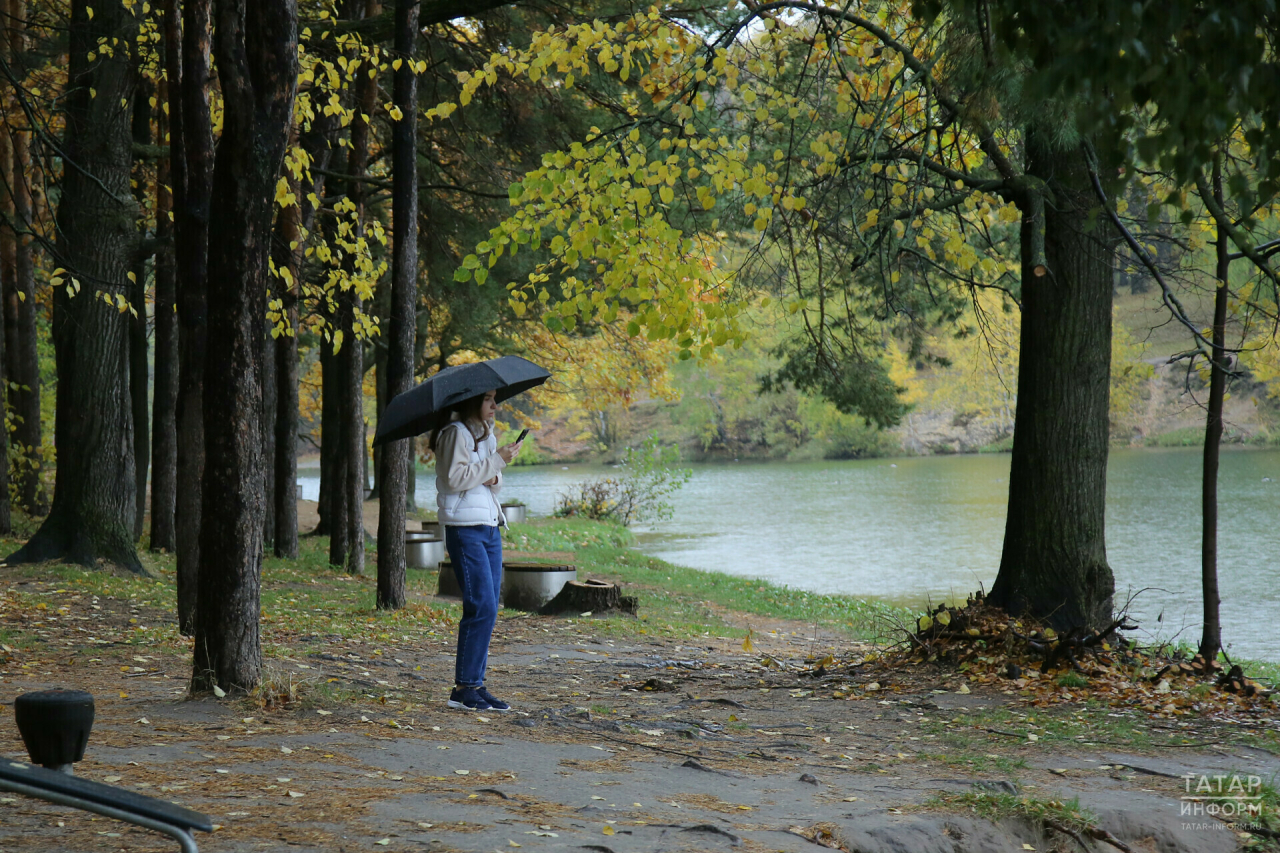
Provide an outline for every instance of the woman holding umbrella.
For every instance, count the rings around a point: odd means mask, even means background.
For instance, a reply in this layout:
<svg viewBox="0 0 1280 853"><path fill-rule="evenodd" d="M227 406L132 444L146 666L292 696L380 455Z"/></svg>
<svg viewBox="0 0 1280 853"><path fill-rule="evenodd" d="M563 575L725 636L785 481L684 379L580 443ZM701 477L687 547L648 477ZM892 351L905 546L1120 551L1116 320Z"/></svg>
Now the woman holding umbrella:
<svg viewBox="0 0 1280 853"><path fill-rule="evenodd" d="M448 707L476 711L509 711L511 706L489 693L484 684L490 640L497 616L502 580L502 548L499 525L505 523L499 500L503 470L519 451L521 441L498 449L493 427L497 403L545 382L550 375L546 370L519 356L507 356L487 361L448 367L414 388L392 399L380 419L374 445L433 431L430 446L435 455L438 519L445 529L445 543L463 596L463 615L459 627L454 684Z"/></svg>
<svg viewBox="0 0 1280 853"><path fill-rule="evenodd" d="M454 566L463 599L463 615L459 625L454 686L447 705L452 708L476 711L510 711L509 704L492 695L484 685L489 646L498 611L502 579L502 544L499 526L504 520L499 499L503 470L518 454L522 441L499 448L492 428L497 407L495 390L462 402L456 409L456 419L432 434L430 445L435 456L438 520L444 528L446 548Z"/></svg>

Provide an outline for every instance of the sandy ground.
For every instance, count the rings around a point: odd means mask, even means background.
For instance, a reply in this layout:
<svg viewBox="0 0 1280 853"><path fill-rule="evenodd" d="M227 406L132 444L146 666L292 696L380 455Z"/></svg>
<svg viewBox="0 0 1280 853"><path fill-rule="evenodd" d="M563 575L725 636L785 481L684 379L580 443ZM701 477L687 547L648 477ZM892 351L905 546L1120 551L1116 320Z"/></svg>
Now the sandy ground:
<svg viewBox="0 0 1280 853"><path fill-rule="evenodd" d="M513 713L468 714L444 707L454 662L451 636L406 647L392 634L376 645L332 637L315 650L267 661L275 683L303 685L304 702L269 712L245 699L185 699L191 656L129 645L102 625L157 624L169 615L107 597L95 602L94 640L82 632L91 604L77 601L22 623L42 639L29 649L5 648L0 695L0 753L11 759L26 759L10 715L16 694L70 683L88 688L98 699L98 719L79 775L176 801L212 815L220 829L198 841L204 851L598 851L814 851L814 839L850 853L1080 850L1070 837L1014 820L993 821L937 808L931 800L940 794L984 791L1079 802L1118 838L1144 853L1212 853L1237 849L1237 836L1217 823L1192 824L1179 817L1184 773L1280 772L1280 758L1201 731L1187 734L1202 746L1135 751L1123 743L1087 743L1050 749L1030 740L974 730L978 752L1005 759L1010 770L964 768L940 745L938 724L974 728L963 714L1017 701L1001 690L960 691L953 677L900 684L853 665L817 677L803 661L827 652L851 662L866 651L794 624L756 625L756 648L748 654L737 639L708 635L694 642L599 635L599 618L516 617L500 620L490 660L490 687L516 705ZM21 797L0 797L0 851L168 851L173 841L110 820ZM0 568L0 590L39 583Z"/></svg>
<svg viewBox="0 0 1280 853"><path fill-rule="evenodd" d="M318 503L314 501L298 500L298 527L300 534L305 534L315 529L319 522ZM379 501L375 500L366 500L363 505L364 525L367 533L371 536L377 537Z"/></svg>

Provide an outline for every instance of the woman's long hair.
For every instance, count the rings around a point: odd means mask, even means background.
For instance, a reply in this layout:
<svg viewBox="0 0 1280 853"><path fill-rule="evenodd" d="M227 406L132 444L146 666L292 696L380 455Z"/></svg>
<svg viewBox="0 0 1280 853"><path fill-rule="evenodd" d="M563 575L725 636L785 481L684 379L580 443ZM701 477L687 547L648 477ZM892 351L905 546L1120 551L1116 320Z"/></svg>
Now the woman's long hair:
<svg viewBox="0 0 1280 853"><path fill-rule="evenodd" d="M472 435L474 442L474 449L478 451L480 443L488 438L490 434L490 426L481 416L482 405L485 395L481 394L463 401L450 408L451 413L456 413L459 419ZM428 443L429 449L435 455L438 438L445 426L432 431ZM477 436L472 423L480 424L481 434Z"/></svg>

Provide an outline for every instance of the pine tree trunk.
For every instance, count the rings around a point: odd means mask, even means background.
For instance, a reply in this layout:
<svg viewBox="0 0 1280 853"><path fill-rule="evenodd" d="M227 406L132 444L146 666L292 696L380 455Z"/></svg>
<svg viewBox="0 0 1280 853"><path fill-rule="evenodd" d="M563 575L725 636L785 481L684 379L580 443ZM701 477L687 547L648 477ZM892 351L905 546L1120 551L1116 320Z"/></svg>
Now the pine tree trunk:
<svg viewBox="0 0 1280 853"><path fill-rule="evenodd" d="M150 548L154 550L174 551L176 543L174 521L177 479L176 422L175 418L178 384L178 338L174 260L172 247L173 227L170 219L173 203L170 187L172 179L171 156L161 158L157 165L156 216L156 237L160 243L155 262L154 337L153 422ZM165 143L168 123L162 109L158 116L161 144ZM163 79L158 86L158 103L168 104L168 85ZM165 7L166 29L172 10L172 0ZM166 52L170 49L166 32Z"/></svg>
<svg viewBox="0 0 1280 853"><path fill-rule="evenodd" d="M386 400L406 391L413 385L416 320L418 249L418 207L416 153L417 85L412 63L418 30L419 4L409 0L395 0L395 55L405 60L394 73L393 98L405 117L392 128L393 189L392 194L393 254L386 362ZM377 608L398 609L406 605L406 566L404 538L413 459L413 440L404 440L382 445L379 476L380 508L377 548L378 557Z"/></svg>
<svg viewBox="0 0 1280 853"><path fill-rule="evenodd" d="M151 456L149 397L150 389L148 327L146 300L146 261L140 258L135 260L129 289L130 317L129 350L131 407L133 420L135 480L135 540L141 537L145 524L148 476ZM151 142L151 85L138 73L139 81L134 93L132 127L133 142L148 146ZM145 207L148 182L141 162L135 160L134 195L140 208Z"/></svg>
<svg viewBox="0 0 1280 853"><path fill-rule="evenodd" d="M365 559L365 533L363 523L363 507L367 483L363 399L364 360L362 342L356 338L356 316L363 310L362 299L353 286L338 296L344 334L342 350L339 354L342 386L340 390L340 415L342 435L342 455L346 468L345 557L342 562L349 574L363 574ZM354 239L360 239L364 230L366 185L360 181L368 168L370 133L368 117L376 110L377 81L366 74L357 76L354 87L355 116L352 121L347 173L351 178L347 185L347 196L355 205ZM364 0L363 18L367 20L380 13L380 0ZM344 263L348 274L355 274L354 257L348 253Z"/></svg>
<svg viewBox="0 0 1280 853"><path fill-rule="evenodd" d="M1019 372L1007 520L1000 570L989 599L1012 613L1043 619L1057 629L1079 626L1097 627L1111 618L1114 584L1104 545L1111 319L1112 269L1116 243L1114 232L1095 217L1096 201L1083 155L1078 149L1055 150L1045 137L1033 131L1027 134L1028 177L1044 184L1043 206L1022 201L1022 317Z"/></svg>
<svg viewBox="0 0 1280 853"><path fill-rule="evenodd" d="M300 246L293 248L300 240L299 225L301 211L298 204L281 210L277 216L277 238L273 244L276 269L281 272L275 283L276 290L287 331L277 336L273 344L277 387L274 442L275 498L273 548L276 557L297 559L298 545L296 477L296 455L298 420L298 390L299 372L297 342L298 310L298 285ZM291 180L291 189L301 205L303 196L296 180Z"/></svg>
<svg viewBox="0 0 1280 853"><path fill-rule="evenodd" d="M7 429L0 428L0 535L9 535L12 531L11 503L9 489L9 467L7 463L9 441ZM5 365L6 345L5 337L6 325L0 321L0 366ZM0 279L0 293L8 285L7 281ZM0 276L4 273L3 265L0 265Z"/></svg>
<svg viewBox="0 0 1280 853"><path fill-rule="evenodd" d="M57 215L58 247L68 284L73 277L82 289L73 297L66 286L53 288L53 342L59 383L55 435L59 454L53 503L50 513L32 539L7 559L11 563L64 559L91 566L101 559L141 573L132 535L134 519L134 478L127 361L128 316L94 295L99 290L113 300L127 297L127 277L136 238L136 208L130 193L131 142L128 111L119 108L132 97L134 77L125 57L99 56L92 64L87 57L102 38L134 42L137 20L119 4L99 7L90 19L86 0L72 0L69 30L68 89L63 103L66 117L65 164Z"/></svg>
<svg viewBox="0 0 1280 853"><path fill-rule="evenodd" d="M265 316L274 192L288 138L297 79L297 12L295 0L216 0L215 48L224 103L224 123L215 166L210 241L220 249L209 256L209 281L218 287L208 301L208 333L204 409L206 449L193 689L249 690L260 678L259 594L263 554L264 468L261 428L262 374L266 347L261 325Z"/></svg>
<svg viewBox="0 0 1280 853"><path fill-rule="evenodd" d="M1222 648L1220 617L1220 594L1217 569L1218 479L1220 447L1223 430L1223 408L1226 380L1225 326L1229 295L1230 243L1228 235L1219 226L1216 243L1216 275L1217 280L1212 331L1213 357L1203 453L1202 492L1202 565L1203 627L1198 651L1206 665L1214 665ZM1213 192L1219 209L1224 209L1221 175L1221 156L1214 161Z"/></svg>
<svg viewBox="0 0 1280 853"><path fill-rule="evenodd" d="M175 253L176 264L180 371L176 414L178 487L175 513L177 536L177 607L180 632L187 636L194 634L201 532L202 487L205 458L203 398L207 327L206 302L211 193L213 169L213 141L210 108L211 69L211 0L186 0L182 4L181 78L178 109L170 108L171 148L174 173ZM182 180L176 180L179 159L182 164Z"/></svg>
<svg viewBox="0 0 1280 853"><path fill-rule="evenodd" d="M272 333L273 324L268 321L264 330L263 388L262 401L262 423L264 474L264 504L263 537L267 546L274 546L276 499L275 451L278 386L277 370Z"/></svg>
<svg viewBox="0 0 1280 853"><path fill-rule="evenodd" d="M11 383L9 395L15 422L13 441L21 447L17 482L19 503L34 515L43 515L48 509L47 496L41 482L42 460L41 388L38 347L37 310L31 230L33 216L31 182L30 131L25 128L25 119L15 114L19 126L11 127L12 161L12 220L23 233L15 235L12 249L13 277L7 281L10 308L6 308L6 324L10 323L8 315L12 312L12 327L6 329L7 359L12 368L7 376ZM9 45L12 62L25 68L27 4L24 0L10 0Z"/></svg>
<svg viewBox="0 0 1280 853"><path fill-rule="evenodd" d="M343 443L341 459L346 468L344 483L346 487L345 545L346 549L340 562L349 574L362 574L364 570L364 547L363 508L365 485L363 466L364 454L362 372L363 364L361 346L352 329L344 343L340 358L342 373L342 431ZM354 321L354 312L360 307L360 300L352 291L347 307L348 316Z"/></svg>
<svg viewBox="0 0 1280 853"><path fill-rule="evenodd" d="M346 466L344 462L340 398L342 391L340 356L333 352L332 341L322 342L320 357L322 372L321 439L321 460L319 506L319 524L315 531L316 535L328 535L330 539L329 563L333 565L342 565L347 549L345 520L347 516ZM335 329L341 328L342 312L329 315L329 322Z"/></svg>

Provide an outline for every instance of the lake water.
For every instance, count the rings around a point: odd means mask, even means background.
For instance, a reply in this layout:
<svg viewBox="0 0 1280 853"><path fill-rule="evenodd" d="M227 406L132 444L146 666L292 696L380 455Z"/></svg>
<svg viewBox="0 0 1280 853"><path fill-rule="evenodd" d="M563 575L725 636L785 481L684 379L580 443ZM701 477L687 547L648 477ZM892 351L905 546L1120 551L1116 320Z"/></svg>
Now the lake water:
<svg viewBox="0 0 1280 853"><path fill-rule="evenodd" d="M674 498L674 518L638 530L641 551L678 564L762 579L817 592L843 593L910 605L961 599L970 591L991 586L998 568L1004 525L1009 458L1008 454L858 461L738 463L693 466L694 478ZM1141 589L1130 610L1150 636L1199 641L1200 449L1113 451L1108 474L1107 549L1116 580L1118 606ZM1280 634L1273 630L1280 603L1280 451L1224 450L1220 478L1219 566L1224 641L1233 655L1280 661ZM508 469L504 497L521 498L535 515L550 514L560 492L585 479L616 471L600 466L572 465ZM434 507L434 478L419 474L417 498L420 506ZM300 471L303 497L314 500L319 490L316 471Z"/></svg>

